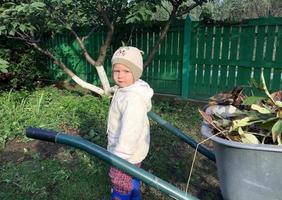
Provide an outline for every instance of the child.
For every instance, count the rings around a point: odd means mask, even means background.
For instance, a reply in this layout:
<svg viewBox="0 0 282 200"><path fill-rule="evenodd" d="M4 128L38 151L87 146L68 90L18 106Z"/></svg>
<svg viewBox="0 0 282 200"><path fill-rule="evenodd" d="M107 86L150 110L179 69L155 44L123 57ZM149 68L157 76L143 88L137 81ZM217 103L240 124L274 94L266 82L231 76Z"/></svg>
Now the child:
<svg viewBox="0 0 282 200"><path fill-rule="evenodd" d="M150 136L149 127L149 121L147 115L151 108L151 98L153 95L153 91L147 83L139 79L141 77L143 69L143 62L142 53L138 48L128 46L130 47L121 47L113 54L112 61L113 79L116 85L115 90L108 115L108 126L107 130L108 138L108 144L107 149L112 153L139 167L149 151ZM114 167L111 167L109 173L112 184L112 191L111 200L140 200L139 181L121 171Z"/></svg>

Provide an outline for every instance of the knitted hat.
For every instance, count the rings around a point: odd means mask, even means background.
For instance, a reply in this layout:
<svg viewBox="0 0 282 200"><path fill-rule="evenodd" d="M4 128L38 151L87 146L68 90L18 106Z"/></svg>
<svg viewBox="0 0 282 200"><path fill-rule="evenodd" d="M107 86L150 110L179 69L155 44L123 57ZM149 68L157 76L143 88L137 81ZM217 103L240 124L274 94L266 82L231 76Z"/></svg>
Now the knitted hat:
<svg viewBox="0 0 282 200"><path fill-rule="evenodd" d="M143 71L143 60L142 56L143 52L135 47L127 46L126 46L118 48L113 55L111 62L112 62L112 66L117 63L122 64L129 68L133 75L134 81L138 80L141 76Z"/></svg>

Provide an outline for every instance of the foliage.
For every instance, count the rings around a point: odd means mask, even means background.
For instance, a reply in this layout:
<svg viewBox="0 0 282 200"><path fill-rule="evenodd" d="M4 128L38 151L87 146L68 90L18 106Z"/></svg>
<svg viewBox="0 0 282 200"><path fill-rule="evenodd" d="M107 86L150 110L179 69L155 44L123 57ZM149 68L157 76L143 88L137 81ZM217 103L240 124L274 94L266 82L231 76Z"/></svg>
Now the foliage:
<svg viewBox="0 0 282 200"><path fill-rule="evenodd" d="M247 0L214 0L213 3L208 5L204 7L205 9L202 13L209 15L210 18L217 21L242 21L243 19L254 18L264 17L271 16L282 16L281 7L282 9L282 3L281 1L271 0L255 0L251 1Z"/></svg>
<svg viewBox="0 0 282 200"><path fill-rule="evenodd" d="M75 4L68 0L64 1L58 1L54 0L48 1L35 1L37 0L26 3L21 3L11 2L3 4L0 10L1 15L0 19L2 23L0 27L1 33L12 35L12 36L19 32L23 33L28 34L35 37L41 34L46 32L51 31L59 32L66 27L71 26L74 24L87 23L87 19L82 15L81 8L81 1Z"/></svg>
<svg viewBox="0 0 282 200"><path fill-rule="evenodd" d="M7 73L8 73L7 67L8 68L10 64L8 60L9 58L9 50L2 48L1 47L2 46L4 42L3 43L0 37L0 40L2 45L0 46L0 74Z"/></svg>
<svg viewBox="0 0 282 200"><path fill-rule="evenodd" d="M105 109L108 103L107 99L94 98L89 95L83 96L77 95L73 95L69 92L65 91L60 91L52 87L47 87L45 88L39 89L34 92L25 91L17 92L12 91L8 92L3 92L0 96L1 107L0 108L0 145L3 147L5 143L8 139L12 139L18 136L23 136L25 128L32 126L63 131L65 127L75 130L80 130L82 135L92 131L97 132L105 132L102 121L105 121L107 111Z"/></svg>
<svg viewBox="0 0 282 200"><path fill-rule="evenodd" d="M282 145L282 91L275 92L270 94L266 86L263 74L261 76L261 86L258 88L264 92L264 96L245 96L242 92L242 88L238 90L234 90L230 93L221 93L211 98L210 106L206 110L205 112L201 111L200 112L206 122L214 128L215 132L228 139L250 144L273 144Z"/></svg>
<svg viewBox="0 0 282 200"><path fill-rule="evenodd" d="M43 59L34 51L26 48L22 43L7 39L2 38L0 41L3 47L0 50L0 55L3 59L3 62L0 61L0 90L9 90L13 88L16 89L33 89L37 86L41 84L43 79L45 80L48 79L48 71L45 67L45 62L44 64L45 59ZM3 70L1 74L1 62L2 64Z"/></svg>
<svg viewBox="0 0 282 200"><path fill-rule="evenodd" d="M8 72L7 68L9 67L9 62L8 62L5 60L1 58L0 59L0 73L7 73Z"/></svg>
<svg viewBox="0 0 282 200"><path fill-rule="evenodd" d="M48 78L48 71L45 67L45 63L41 62L45 60L40 60L36 59L37 55L35 51L28 51L30 52L21 53L17 55L18 57L13 56L13 62L10 68L10 72L13 74L10 80L10 84L6 86L6 88L25 89L33 89L41 83L43 78Z"/></svg>
<svg viewBox="0 0 282 200"><path fill-rule="evenodd" d="M170 0L166 1L156 0L145 1L141 0L129 1L122 0L118 1L104 1L94 0L86 1L82 0L73 2L69 0L33 0L22 2L6 0L0 7L0 35L17 40L23 41L25 45L35 49L44 55L60 68L74 81L81 86L100 95L106 95L110 96L110 85L103 66L107 53L111 46L115 31L115 27L119 24L125 24L126 22L146 21L151 20L152 16L156 11L156 7L164 2L168 2L172 5L172 9L169 13L169 18L160 32L159 36L149 53L143 67L148 66L152 61L173 20L178 16L182 16L186 14L196 7L208 1L206 0L194 0L192 4L188 6L183 4L187 0ZM101 83L101 87L88 83L80 78L72 71L70 66L53 52L51 51L43 40L44 36L49 37L61 32L66 31L72 35L77 43L86 61L92 66L96 68ZM93 58L89 53L84 43L87 38L97 30L101 31L106 29L106 36L100 44L99 52L97 58ZM89 33L84 36L80 36L76 31L78 27L85 27L90 28Z"/></svg>
<svg viewBox="0 0 282 200"><path fill-rule="evenodd" d="M12 1L3 4L0 8L0 35L9 35L24 38L34 39L36 41L46 33L51 32L54 34L71 28L82 27L82 26L86 27L97 28L105 23L101 20L100 12L97 12L97 2L101 3L105 13L107 13L110 21L125 23L125 17L128 13L129 10L127 1L122 0L118 1L100 1L92 0L88 1L52 0L46 0L42 1L36 0L32 0L27 3L16 3Z"/></svg>
<svg viewBox="0 0 282 200"><path fill-rule="evenodd" d="M97 70L100 80L102 84L102 88L96 86L88 83L76 76L74 72L64 63L47 47L43 39L54 35L63 31L69 32L74 38L79 45L81 51L84 55L87 62L94 67L103 65L104 60L112 39L114 28L114 24L124 21L125 14L128 13L128 2L123 0L119 1L97 1L93 0L89 1L77 1L73 2L68 0L61 1L61 0L33 0L25 2L8 1L0 6L0 35L2 35L15 40L23 41L26 46L33 48L44 55L61 68L66 74L83 87L102 95L103 94L109 95L110 86L103 67L98 69ZM98 58L95 60L89 55L84 45L84 40L98 28L101 30L102 26L107 28L108 32L105 40L101 44ZM81 38L75 31L77 27L90 27L90 32L85 37Z"/></svg>
<svg viewBox="0 0 282 200"><path fill-rule="evenodd" d="M140 1L140 3L132 2L130 3L131 7L130 11L128 17L127 15L126 23L133 23L143 21L151 21L153 15L156 10L156 6L153 2L147 1Z"/></svg>
<svg viewBox="0 0 282 200"><path fill-rule="evenodd" d="M171 13L175 5L179 4L176 15L177 18L183 19L189 14L193 19L198 20L203 8L212 4L212 0L203 0L199 1L191 0L184 0L180 1L174 0L153 0L147 1L137 0L130 3L131 7L129 15L127 17L127 23L140 22L147 23L151 21L168 21L171 16ZM200 7L196 7L192 9L189 10L189 7L195 3L199 3Z"/></svg>
<svg viewBox="0 0 282 200"><path fill-rule="evenodd" d="M97 2L101 3L105 12L110 22L114 22L116 26L119 22L120 24L136 22L143 22L155 20L159 21L168 20L168 16L167 19L155 17L160 12L168 13L169 17L173 5L180 4L179 11L183 11L190 5L199 1L186 0L182 1L172 0L154 0L146 1L142 0L128 1L123 0L115 1L103 1L91 0L86 2L82 0L78 1L63 0L46 0L42 1L38 0L32 0L27 3L17 3L13 1L8 1L0 6L0 35L9 35L13 36L20 33L29 35L36 39L44 33L51 31L52 33L60 32L67 29L84 26L89 27L96 27L104 24L99 13L97 10ZM207 2L207 0L202 0L200 5Z"/></svg>

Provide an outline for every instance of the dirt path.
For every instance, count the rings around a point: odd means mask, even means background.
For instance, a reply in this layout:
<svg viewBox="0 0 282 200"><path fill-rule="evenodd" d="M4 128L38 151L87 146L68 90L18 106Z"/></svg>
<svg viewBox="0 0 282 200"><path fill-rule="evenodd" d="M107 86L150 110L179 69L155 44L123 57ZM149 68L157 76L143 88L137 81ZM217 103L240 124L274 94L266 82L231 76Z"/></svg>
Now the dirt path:
<svg viewBox="0 0 282 200"><path fill-rule="evenodd" d="M6 145L4 150L0 152L0 163L12 162L14 163L23 162L23 161L32 159L36 155L45 158L52 156L59 155L64 151L62 147L54 143L35 140L24 142L20 139L17 138L8 142Z"/></svg>

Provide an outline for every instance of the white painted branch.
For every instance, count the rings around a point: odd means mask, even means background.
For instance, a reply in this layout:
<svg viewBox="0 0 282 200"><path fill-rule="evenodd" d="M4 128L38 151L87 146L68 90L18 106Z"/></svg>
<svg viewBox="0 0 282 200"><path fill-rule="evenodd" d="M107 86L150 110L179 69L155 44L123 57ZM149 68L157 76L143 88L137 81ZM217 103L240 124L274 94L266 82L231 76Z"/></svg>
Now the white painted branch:
<svg viewBox="0 0 282 200"><path fill-rule="evenodd" d="M105 94L108 94L106 95L110 94L110 85L108 79L108 78L105 71L103 66L102 65L100 66L95 66L97 70L97 72L99 76L100 80L104 90Z"/></svg>
<svg viewBox="0 0 282 200"><path fill-rule="evenodd" d="M84 88L94 92L100 95L101 95L105 94L104 90L96 86L86 82L78 77L79 76L73 75L71 78L79 85Z"/></svg>

